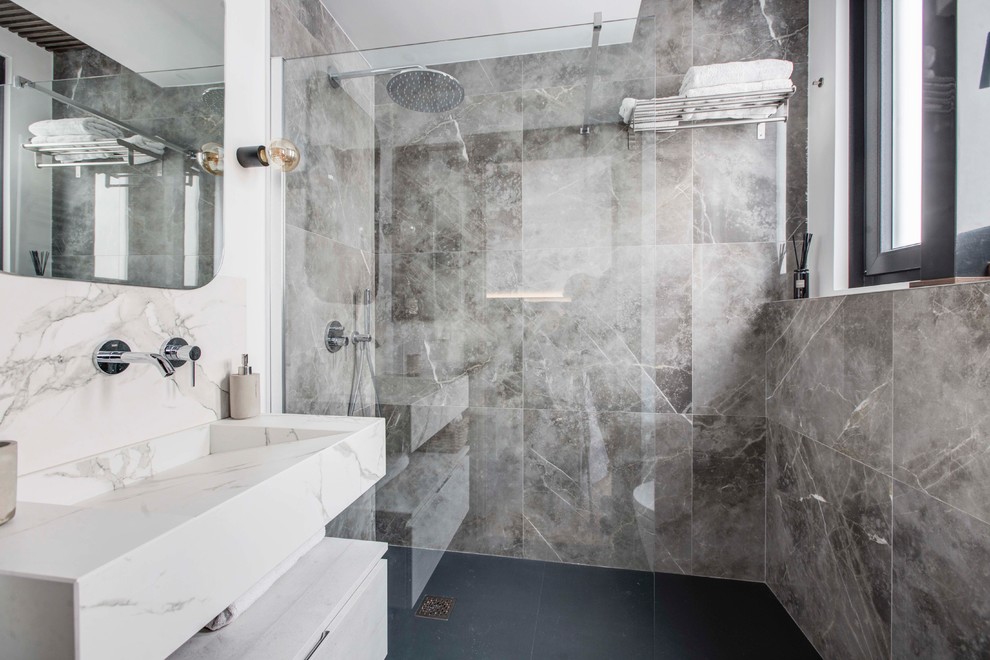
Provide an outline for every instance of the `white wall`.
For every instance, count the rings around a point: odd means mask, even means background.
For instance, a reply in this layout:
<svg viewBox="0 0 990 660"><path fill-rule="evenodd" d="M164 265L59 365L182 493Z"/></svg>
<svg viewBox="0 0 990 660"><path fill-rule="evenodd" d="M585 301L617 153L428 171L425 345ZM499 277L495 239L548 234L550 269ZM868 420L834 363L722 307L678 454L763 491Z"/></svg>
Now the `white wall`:
<svg viewBox="0 0 990 660"><path fill-rule="evenodd" d="M4 143L8 146L9 158L4 159L3 188L4 265L19 274L33 275L34 271L29 251L33 249L51 250L51 171L34 167L34 155L16 146L28 139L27 127L34 121L51 118L51 102L49 98L32 90L14 89L12 84L3 89L6 111L2 130ZM51 54L5 29L0 28L0 52L7 60L7 80L11 82L19 75L35 80L50 80L53 75L53 59ZM17 218L30 218L22 224L10 221Z"/></svg>
<svg viewBox="0 0 990 660"><path fill-rule="evenodd" d="M822 87L811 85L809 92L809 152L808 230L816 236L809 259L812 274L811 293L813 297L836 294L848 289L848 187L849 97L849 20L848 3L844 0L813 0L809 5L809 80L824 79Z"/></svg>
<svg viewBox="0 0 990 660"><path fill-rule="evenodd" d="M987 189L990 176L990 89L980 89L979 85L990 22L990 2L986 0L959 0L956 7L958 18L957 50L958 64L957 115L958 146L957 161L957 229L959 233L990 226L990 207L987 196Z"/></svg>
<svg viewBox="0 0 990 660"><path fill-rule="evenodd" d="M270 347L267 328L269 301L267 222L269 178L284 175L271 173L268 168L242 168L236 163L235 150L240 146L267 144L269 140L270 0L238 0L227 2L225 84L226 89L224 207L225 247L221 275L243 277L247 286L246 331L246 348L256 372L262 373L264 408L269 409L269 385L277 375L270 373L268 358Z"/></svg>

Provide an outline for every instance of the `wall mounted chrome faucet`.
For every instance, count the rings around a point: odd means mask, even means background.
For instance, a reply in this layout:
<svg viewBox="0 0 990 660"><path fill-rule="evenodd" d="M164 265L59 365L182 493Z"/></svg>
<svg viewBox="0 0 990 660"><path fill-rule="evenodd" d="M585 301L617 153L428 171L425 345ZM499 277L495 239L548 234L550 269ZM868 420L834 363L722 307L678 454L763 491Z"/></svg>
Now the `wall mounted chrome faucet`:
<svg viewBox="0 0 990 660"><path fill-rule="evenodd" d="M132 364L151 364L157 367L162 377L170 377L175 374L175 369L167 358L159 353L152 353L132 352L128 344L120 340L109 340L101 344L94 353L93 359L96 367L99 371L109 375L115 375L123 372Z"/></svg>
<svg viewBox="0 0 990 660"><path fill-rule="evenodd" d="M155 366L163 377L167 378L173 376L177 368L189 361L196 362L201 356L201 350L196 346L191 346L180 338L172 338L163 344L160 353L133 352L127 343L121 340L109 340L102 343L93 354L94 365L101 372L110 375L115 375L123 372L132 364L150 364ZM195 368L193 368L193 386L195 386Z"/></svg>
<svg viewBox="0 0 990 660"><path fill-rule="evenodd" d="M173 368L177 369L183 366L187 361L192 363L192 386L195 387L196 383L196 374L195 363L200 359L202 352L198 346L193 345L189 345L187 341L181 338L173 337L164 343L161 350L161 354L169 361Z"/></svg>

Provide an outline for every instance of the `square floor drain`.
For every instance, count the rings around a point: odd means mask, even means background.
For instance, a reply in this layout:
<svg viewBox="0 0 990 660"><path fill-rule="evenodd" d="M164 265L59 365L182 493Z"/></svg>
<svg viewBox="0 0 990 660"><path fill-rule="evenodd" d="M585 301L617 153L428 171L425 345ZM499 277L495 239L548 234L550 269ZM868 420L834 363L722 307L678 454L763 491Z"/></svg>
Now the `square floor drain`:
<svg viewBox="0 0 990 660"><path fill-rule="evenodd" d="M449 597L433 596L425 596L420 606L416 612L416 616L426 618L445 621L449 619L455 600Z"/></svg>

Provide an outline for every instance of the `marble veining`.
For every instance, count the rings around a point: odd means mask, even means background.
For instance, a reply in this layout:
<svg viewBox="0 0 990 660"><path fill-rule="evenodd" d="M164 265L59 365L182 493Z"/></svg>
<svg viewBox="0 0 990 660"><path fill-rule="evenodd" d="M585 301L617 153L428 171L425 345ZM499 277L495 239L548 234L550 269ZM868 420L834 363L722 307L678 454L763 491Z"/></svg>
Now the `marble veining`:
<svg viewBox="0 0 990 660"><path fill-rule="evenodd" d="M0 302L8 313L0 333L3 354L0 367L0 436L19 441L19 469L22 474L100 453L105 450L221 418L227 415L226 377L244 342L244 282L238 279L221 277L201 289L182 291L45 281L21 281L0 291ZM204 356L197 364L197 385L193 389L188 366L166 381L152 368L136 364L119 376L109 377L93 368L92 353L101 338L120 338L137 350L157 350L166 339L176 335L202 347Z"/></svg>
<svg viewBox="0 0 990 660"><path fill-rule="evenodd" d="M894 295L894 454L894 476L984 521L990 520L990 414L986 404L985 389L990 380L990 361L987 357L990 337L986 320L990 311L990 287L981 284L899 292Z"/></svg>
<svg viewBox="0 0 990 660"><path fill-rule="evenodd" d="M892 343L892 299L889 293L772 304L767 315L767 416L885 473L890 473L892 442L892 374L893 368Z"/></svg>
<svg viewBox="0 0 990 660"><path fill-rule="evenodd" d="M887 658L891 649L891 479L827 447L770 420L768 424L767 507L767 583L825 658Z"/></svg>
<svg viewBox="0 0 990 660"><path fill-rule="evenodd" d="M893 587L893 658L982 658L990 654L990 637L985 623L990 617L990 599L985 588L985 580L990 568L990 526L910 487L894 483Z"/></svg>
<svg viewBox="0 0 990 660"><path fill-rule="evenodd" d="M693 419L692 558L693 574L763 581L764 577L766 453L766 423L763 417L724 417L695 415Z"/></svg>

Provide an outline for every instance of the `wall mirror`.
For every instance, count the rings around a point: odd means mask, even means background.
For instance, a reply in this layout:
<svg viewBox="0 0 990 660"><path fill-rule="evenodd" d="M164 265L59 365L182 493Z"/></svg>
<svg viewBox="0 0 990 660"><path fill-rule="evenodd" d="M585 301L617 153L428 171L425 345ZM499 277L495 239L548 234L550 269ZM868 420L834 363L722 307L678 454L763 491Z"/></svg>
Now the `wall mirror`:
<svg viewBox="0 0 990 660"><path fill-rule="evenodd" d="M224 109L224 0L0 0L0 52L3 77L2 112L2 271L16 275L175 288L196 288L209 282L219 269L222 253L222 164L211 160L223 143Z"/></svg>

